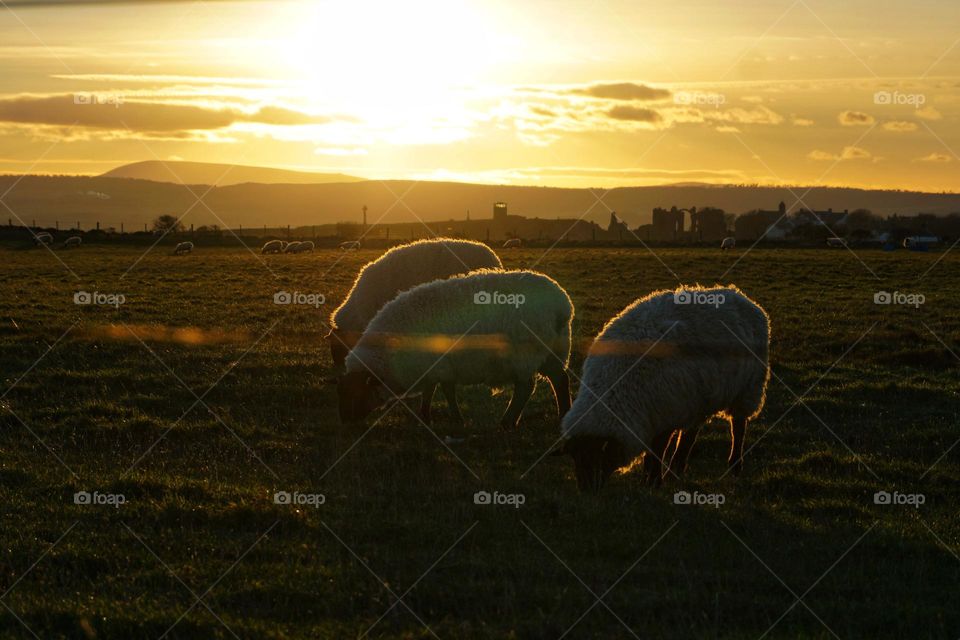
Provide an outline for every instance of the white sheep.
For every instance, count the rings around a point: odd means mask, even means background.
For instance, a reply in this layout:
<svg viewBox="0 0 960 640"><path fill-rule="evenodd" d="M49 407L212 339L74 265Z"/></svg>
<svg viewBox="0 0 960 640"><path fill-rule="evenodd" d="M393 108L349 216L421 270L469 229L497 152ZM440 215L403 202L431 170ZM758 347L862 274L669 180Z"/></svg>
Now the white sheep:
<svg viewBox="0 0 960 640"><path fill-rule="evenodd" d="M302 242L297 242L295 247L290 253L300 253L311 252L315 249L315 245L313 241L300 241Z"/></svg>
<svg viewBox="0 0 960 640"><path fill-rule="evenodd" d="M522 243L521 239L517 238L512 238L505 241L502 248L517 248L521 247Z"/></svg>
<svg viewBox="0 0 960 640"><path fill-rule="evenodd" d="M296 253L298 245L301 243L297 241L293 241L286 243L283 249L283 253Z"/></svg>
<svg viewBox="0 0 960 640"><path fill-rule="evenodd" d="M695 287L653 293L632 303L605 326L594 342L585 361L580 390L570 412L562 419L561 431L566 443L554 453L573 455L579 489L597 491L616 469L627 466L644 452L644 468L648 481L658 485L663 475L662 463L675 431L678 438L669 471L681 475L701 424L718 413L731 421L732 446L728 462L735 475L741 470L745 427L762 409L768 377L769 319L764 310L734 286L710 288Z"/></svg>
<svg viewBox="0 0 960 640"><path fill-rule="evenodd" d="M38 245L49 245L53 243L53 239L52 235L48 232L41 232L34 235L33 242Z"/></svg>
<svg viewBox="0 0 960 640"><path fill-rule="evenodd" d="M265 243L262 248L261 251L262 254L268 254L281 253L284 248L284 241L280 240L272 240Z"/></svg>
<svg viewBox="0 0 960 640"><path fill-rule="evenodd" d="M180 255L193 252L194 246L193 242L185 241L177 244L174 250L174 255Z"/></svg>
<svg viewBox="0 0 960 640"><path fill-rule="evenodd" d="M722 240L721 248L722 250L733 249L736 247L736 241L735 237L727 237Z"/></svg>
<svg viewBox="0 0 960 640"><path fill-rule="evenodd" d="M79 236L71 236L64 241L63 246L65 248L76 247L80 246L82 242L82 238Z"/></svg>
<svg viewBox="0 0 960 640"><path fill-rule="evenodd" d="M399 293L420 284L483 268L502 269L502 263L495 253L484 244L465 240L440 238L418 241L393 248L362 268L345 300L330 316L331 333L327 336L335 368L341 372L346 354L353 346L376 313Z"/></svg>
<svg viewBox="0 0 960 640"><path fill-rule="evenodd" d="M355 240L353 241L347 241L343 242L339 245L340 249L347 251L348 250L358 250L361 248L361 244L359 240Z"/></svg>
<svg viewBox="0 0 960 640"><path fill-rule="evenodd" d="M430 422L430 397L438 384L444 389L454 421L463 422L455 397L456 384L514 385L512 398L500 424L504 427L516 427L526 403L534 391L538 373L550 380L561 417L570 407L568 367L574 306L561 286L546 275L530 271L481 270L420 285L397 296L376 315L346 359L346 375L339 380L338 389L341 421L348 422L360 420L392 398L421 392L426 402L421 404L421 419Z"/></svg>

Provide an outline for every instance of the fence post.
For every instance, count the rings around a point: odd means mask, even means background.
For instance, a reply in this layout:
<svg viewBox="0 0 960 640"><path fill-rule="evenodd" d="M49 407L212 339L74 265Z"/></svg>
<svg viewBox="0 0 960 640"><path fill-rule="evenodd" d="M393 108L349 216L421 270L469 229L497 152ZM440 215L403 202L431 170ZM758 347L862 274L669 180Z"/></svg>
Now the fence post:
<svg viewBox="0 0 960 640"><path fill-rule="evenodd" d="M96 230L100 231L100 221L97 221L96 224Z"/></svg>
<svg viewBox="0 0 960 640"><path fill-rule="evenodd" d="M124 224L122 221L120 224L121 229L120 230L121 234L125 233L124 232Z"/></svg>

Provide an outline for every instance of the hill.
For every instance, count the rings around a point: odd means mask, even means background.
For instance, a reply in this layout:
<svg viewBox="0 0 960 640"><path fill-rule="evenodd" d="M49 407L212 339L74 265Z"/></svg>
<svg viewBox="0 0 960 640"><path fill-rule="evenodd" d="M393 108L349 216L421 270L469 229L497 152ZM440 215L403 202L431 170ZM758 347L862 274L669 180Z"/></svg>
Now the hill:
<svg viewBox="0 0 960 640"><path fill-rule="evenodd" d="M354 182L364 179L342 174L331 174L293 171L266 167L178 161L144 161L121 166L104 173L101 177L120 178L129 178L179 184L228 186L242 183L283 184L316 184Z"/></svg>
<svg viewBox="0 0 960 640"><path fill-rule="evenodd" d="M780 187L732 186L678 186L628 187L609 190L405 181L363 181L323 184L242 184L214 187L192 186L130 178L66 176L0 176L0 194L12 188L3 200L23 221L51 227L55 221L72 226L78 220L86 229L98 221L103 225L135 230L162 214L184 215L184 224L256 227L267 226L306 226L361 220L361 207L368 206L368 222L433 222L465 218L469 209L472 219L491 218L492 202L507 201L510 214L546 218L581 218L606 225L613 208L632 228L650 221L653 207L715 206L735 214L758 208L774 209L782 199L789 207L796 200L790 190ZM868 209L879 215L927 213L942 215L960 211L960 195L816 187L804 196L804 204L820 210ZM792 191L803 195L807 189L797 187ZM196 204L196 198L206 193L202 204Z"/></svg>

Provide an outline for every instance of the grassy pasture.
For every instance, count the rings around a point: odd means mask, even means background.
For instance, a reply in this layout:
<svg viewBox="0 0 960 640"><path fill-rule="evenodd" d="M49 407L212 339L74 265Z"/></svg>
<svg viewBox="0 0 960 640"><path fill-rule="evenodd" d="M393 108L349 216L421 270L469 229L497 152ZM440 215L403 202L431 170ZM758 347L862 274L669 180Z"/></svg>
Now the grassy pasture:
<svg viewBox="0 0 960 640"><path fill-rule="evenodd" d="M446 423L440 395L431 432L400 406L358 430L339 426L323 323L372 251L262 257L238 248L204 249L183 258L156 251L88 247L57 252L0 247L4 276L0 281L0 638L182 638L798 638L960 638L960 444L960 367L960 253L801 250L629 249L520 249L501 253L508 267L536 267L566 286L577 308L575 335L586 342L625 304L652 290L682 283L735 283L765 307L772 318L772 379L764 414L748 429L744 472L738 480L723 476L729 438L719 422L702 432L686 479L653 491L640 485L639 474L617 475L599 497L577 494L569 460L543 456L559 433L548 384L540 384L516 433L495 429L509 396L479 387L461 390L465 429ZM278 290L324 294L324 307L273 304ZM474 504L475 491L524 494L522 507ZM723 495L721 507L674 504L675 490ZM121 306L74 304L76 291L124 294ZM874 304L877 291L924 294L922 306ZM274 504L277 491L324 494L321 506ZM874 504L877 491L923 494L922 506ZM121 506L73 504L77 491L124 495ZM579 376L583 353L575 353L572 371Z"/></svg>

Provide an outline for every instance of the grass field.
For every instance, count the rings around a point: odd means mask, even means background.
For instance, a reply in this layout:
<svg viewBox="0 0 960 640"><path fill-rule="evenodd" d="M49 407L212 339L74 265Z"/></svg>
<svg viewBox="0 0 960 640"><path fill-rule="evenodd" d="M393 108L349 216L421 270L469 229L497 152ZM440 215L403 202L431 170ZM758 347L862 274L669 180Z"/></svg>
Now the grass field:
<svg viewBox="0 0 960 640"><path fill-rule="evenodd" d="M569 459L542 457L559 435L549 385L541 383L516 433L495 428L509 396L476 386L461 393L466 428L446 423L439 395L432 432L401 407L357 430L339 426L323 323L372 251L260 257L238 248L206 249L179 259L156 249L123 276L144 250L86 247L52 256L44 250L0 249L5 275L0 282L0 429L0 637L217 638L955 638L960 637L960 444L960 397L960 254L757 249L723 254L714 249L594 249L516 250L502 254L508 267L536 267L566 286L576 306L575 336L590 340L606 320L639 295L681 283L735 283L766 308L772 320L772 378L765 410L748 431L744 473L736 480L724 475L729 436L718 423L703 430L686 479L651 491L633 473L614 477L601 496L578 495ZM326 295L324 307L273 304L278 290ZM720 507L674 504L675 490L723 495ZM522 507L474 504L475 491L524 495ZM76 291L124 294L121 306L74 304ZM922 306L874 304L877 291L924 294ZM922 506L874 504L877 491L922 494ZM322 506L275 504L278 491L324 495ZM124 496L122 506L73 503L79 491ZM583 354L575 352L572 372L579 375Z"/></svg>

